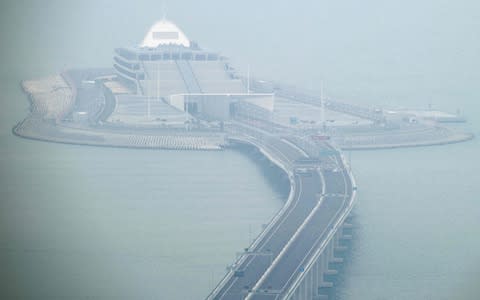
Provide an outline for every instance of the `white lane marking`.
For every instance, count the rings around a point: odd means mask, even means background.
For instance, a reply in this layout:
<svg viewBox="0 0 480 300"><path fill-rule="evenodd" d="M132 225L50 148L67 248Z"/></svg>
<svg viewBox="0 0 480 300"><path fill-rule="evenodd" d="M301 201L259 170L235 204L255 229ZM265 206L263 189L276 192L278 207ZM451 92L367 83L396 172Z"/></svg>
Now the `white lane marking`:
<svg viewBox="0 0 480 300"><path fill-rule="evenodd" d="M284 138L281 138L282 141L288 144L299 151L304 157L309 157L307 153L302 149L293 143Z"/></svg>
<svg viewBox="0 0 480 300"><path fill-rule="evenodd" d="M321 244L318 248L315 253L310 259L308 263L306 264L307 268L305 269L309 270L313 263L319 256L322 252L326 246L327 242L329 242L334 235L331 230L326 238ZM336 226L342 223L353 207L356 191L352 189L352 193L350 197L350 201L346 211L342 215L335 225ZM290 287L284 297L289 297L293 293L305 276L307 271L301 274L295 281ZM355 185L355 180L351 171L346 173L347 174L353 187ZM344 157L340 155L341 160L345 166L345 161ZM345 181L346 182L345 173L343 173ZM349 195L345 195L346 198Z"/></svg>
<svg viewBox="0 0 480 300"><path fill-rule="evenodd" d="M310 255L313 250L317 248L316 245L318 244L319 240L324 239L323 234L324 236L325 232L336 219L338 214L342 211L344 207L343 206L346 200L347 196L347 194L345 193L342 205L336 212L334 216L329 222L327 226L322 232L313 244L313 245L309 250L300 263L282 288L283 289L286 285L287 287L289 283L295 275L298 275L300 267L303 266L304 262ZM346 190L347 184L345 176L345 172L342 172L342 176L344 181L345 188ZM338 162L337 158L335 156L335 160Z"/></svg>
<svg viewBox="0 0 480 300"><path fill-rule="evenodd" d="M296 200L293 206L294 207L290 206L290 210L288 211L286 215L282 216L282 219L275 228L273 232L269 234L266 240L263 240L258 243L263 242L259 247L261 249L268 243L278 230L292 212L296 207L299 202L299 200L301 197L303 191L302 188L302 183L300 179L299 182L298 197L296 197ZM220 296L221 298L225 296L225 295L236 282L239 278L235 277L225 290ZM244 268L246 269L251 263L254 259L255 258L247 257L246 260L246 264ZM286 158L286 156L279 150L273 146L270 146L270 148L281 154ZM287 161L289 161L288 159L287 157Z"/></svg>
<svg viewBox="0 0 480 300"><path fill-rule="evenodd" d="M277 256L273 262L267 269L253 288L254 291L260 288L272 271L276 266L293 243L296 240L303 230L308 224L315 214L320 207L323 202L324 198L325 197L321 196L319 201L308 215L307 217L297 229L294 234L280 252ZM325 180L322 173L320 171L319 173L322 183L322 195L325 191ZM253 296L250 293L245 299L249 299Z"/></svg>
<svg viewBox="0 0 480 300"><path fill-rule="evenodd" d="M301 268L304 264L306 259L309 258L312 251L316 249L318 244L320 240L325 238L324 235L331 225L336 219L338 215L341 211L342 211L343 207L342 205L336 212L334 216L329 222L325 228L314 242L311 247L298 265L294 272L292 274L286 282L282 288L283 289L284 287L289 285L293 278L299 274L300 267Z"/></svg>
<svg viewBox="0 0 480 300"><path fill-rule="evenodd" d="M282 216L282 220L276 226L273 233L269 233L267 240L263 240L259 241L259 244L262 243L259 247L261 250L271 239L279 229L291 213L296 207L301 197L302 191L302 187L301 180L299 180L299 192L296 203L291 207L286 216ZM287 162L291 164L292 162L285 154L276 147L272 145L266 146L268 147L276 152L281 156L283 156ZM303 150L299 148L295 145L284 139L281 139L281 141L291 146L302 154L303 156L308 157L308 156ZM235 277L225 290L221 295L221 297L225 296L225 295L236 282L239 279ZM325 192L325 181L321 172L318 172L322 180L322 194L326 193ZM247 257L246 262L245 269L249 266L254 259L255 258ZM245 264L245 260L244 262L238 265ZM256 138L250 137L254 140Z"/></svg>

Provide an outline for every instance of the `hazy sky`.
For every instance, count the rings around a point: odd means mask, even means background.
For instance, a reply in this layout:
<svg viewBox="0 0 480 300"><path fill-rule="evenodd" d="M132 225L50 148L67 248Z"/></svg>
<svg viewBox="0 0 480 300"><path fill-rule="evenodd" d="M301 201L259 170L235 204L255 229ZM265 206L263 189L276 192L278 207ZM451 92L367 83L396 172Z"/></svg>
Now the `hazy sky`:
<svg viewBox="0 0 480 300"><path fill-rule="evenodd" d="M112 48L138 44L152 23L162 17L165 5L167 17L179 25L190 39L198 41L204 48L219 51L232 58L238 69L246 70L248 63L256 75L288 82L315 89L320 79L326 80L327 91L337 96L364 102L417 104L424 107L430 102L437 103L442 109L455 110L457 105L464 106L480 94L474 86L480 81L480 1L444 1L440 0L410 1L261 1L163 1L143 1L51 1L13 2L0 4L2 52L5 59L14 59L18 53L17 47L34 47L38 51L62 58L66 66L107 66L111 64ZM35 58L27 58L25 62L33 64L28 67L35 72ZM57 69L64 66L53 65Z"/></svg>

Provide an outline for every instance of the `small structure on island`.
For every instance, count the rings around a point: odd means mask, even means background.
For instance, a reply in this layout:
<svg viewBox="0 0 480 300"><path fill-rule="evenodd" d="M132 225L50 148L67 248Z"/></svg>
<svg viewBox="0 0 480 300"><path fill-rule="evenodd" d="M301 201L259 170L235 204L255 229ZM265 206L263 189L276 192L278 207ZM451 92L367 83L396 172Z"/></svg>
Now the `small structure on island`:
<svg viewBox="0 0 480 300"><path fill-rule="evenodd" d="M269 119L273 111L274 99L273 93L261 94L249 92L247 83L237 75L236 71L230 64L227 58L218 53L201 49L197 43L192 41L172 22L162 19L154 24L147 33L140 44L134 47L124 47L115 49L114 66L119 82L130 90L129 94L115 95L117 106L128 106L129 113L136 110L148 123L162 120L171 124L175 122L179 123L187 121L191 118L197 116L207 119L227 120L235 116L242 116L253 118Z"/></svg>

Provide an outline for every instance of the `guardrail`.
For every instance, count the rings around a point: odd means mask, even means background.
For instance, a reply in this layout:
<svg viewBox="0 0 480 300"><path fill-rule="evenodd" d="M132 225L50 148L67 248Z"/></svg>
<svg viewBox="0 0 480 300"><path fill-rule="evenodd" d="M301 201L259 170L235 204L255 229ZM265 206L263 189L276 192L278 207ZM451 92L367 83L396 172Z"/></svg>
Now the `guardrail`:
<svg viewBox="0 0 480 300"><path fill-rule="evenodd" d="M269 153L265 146L258 142L256 138L246 135L234 137L229 137L229 139L249 144L255 147L273 163L282 169L288 176L290 183L290 192L286 204L279 210L262 231L255 239L250 246L249 249L255 249L260 242L268 232L276 223L290 206L294 197L296 188L294 178L293 171L291 165L286 164L279 159L275 158L273 154ZM235 270L232 268L222 279L207 297L208 300L213 299L218 292L222 289L226 282L232 278ZM237 266L242 264L247 257L246 255L242 255L231 265Z"/></svg>
<svg viewBox="0 0 480 300"><path fill-rule="evenodd" d="M249 144L255 147L273 163L281 168L288 175L291 187L289 197L286 204L282 208L270 221L249 247L249 251L254 251L258 245L269 231L277 222L289 207L293 201L296 187L293 172L294 163L287 160L283 161L268 145L262 143L270 133L248 126L241 124L227 124L226 130L235 135L228 138L233 141ZM326 237L305 266L305 270L294 282L287 291L286 298L292 295L310 269L339 229L350 212L353 207L356 192L354 189L348 203ZM282 249L267 269L256 283L252 290L254 290L260 286L266 277L286 251L299 235L302 230L320 207L321 201L319 201ZM214 289L207 297L207 299L213 299L234 275L235 268L230 268L228 272ZM350 170L347 170L345 158L341 155L338 149L334 149L342 168L349 176L353 188L355 182ZM247 259L248 255L242 255L236 260L232 266L239 266ZM322 195L325 194L325 182L322 175ZM253 295L248 294L247 299ZM335 148L330 145L329 147Z"/></svg>
<svg viewBox="0 0 480 300"><path fill-rule="evenodd" d="M267 277L285 254L289 249L293 242L297 239L301 232L312 218L317 211L320 207L323 200L323 196L321 196L318 202L313 209L295 232L294 234L280 252L275 259L262 276L253 288L253 290L259 289ZM325 193L325 184L322 185L322 195L326 194ZM250 299L253 294L249 294L245 299ZM320 172L323 184L325 182Z"/></svg>
<svg viewBox="0 0 480 300"><path fill-rule="evenodd" d="M276 95L294 100L295 101L301 102L318 106L321 105L322 100L320 96L313 91L309 91L305 89L298 88L293 86L277 82L254 79L250 80L252 90L260 92L269 92L274 91ZM328 98L329 99L324 99L325 107L331 110L354 115L363 118L372 120L376 122L383 122L384 118L383 114L376 113L374 110Z"/></svg>
<svg viewBox="0 0 480 300"><path fill-rule="evenodd" d="M286 292L282 299L290 299L294 294L299 286L305 278L305 277L311 269L325 249L328 244L329 244L348 216L353 208L355 202L356 196L356 184L355 179L352 172L350 168L346 169L347 163L343 155L340 155L343 167L345 171L348 175L351 183L352 189L352 193L349 200L347 205L343 213L329 232L326 239L325 238L321 244L305 266L303 271L297 278L294 282Z"/></svg>

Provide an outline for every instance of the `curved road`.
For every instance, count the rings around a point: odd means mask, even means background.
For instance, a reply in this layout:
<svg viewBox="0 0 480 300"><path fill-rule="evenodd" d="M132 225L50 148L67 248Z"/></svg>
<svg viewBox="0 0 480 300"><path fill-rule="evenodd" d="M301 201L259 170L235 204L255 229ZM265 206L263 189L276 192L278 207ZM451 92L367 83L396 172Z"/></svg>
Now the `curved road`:
<svg viewBox="0 0 480 300"><path fill-rule="evenodd" d="M311 159L301 148L285 139L274 137L267 137L257 138L242 136L234 140L251 144L258 148L273 161L278 164L289 174L292 186L291 194L288 202L260 236L232 267L232 269L208 297L208 299L280 299L303 270L306 263L327 238L335 223L350 200L352 187L348 172L344 170L340 155L326 143L319 146L333 154L321 160ZM334 165L338 167L331 169L324 169L325 165Z"/></svg>

